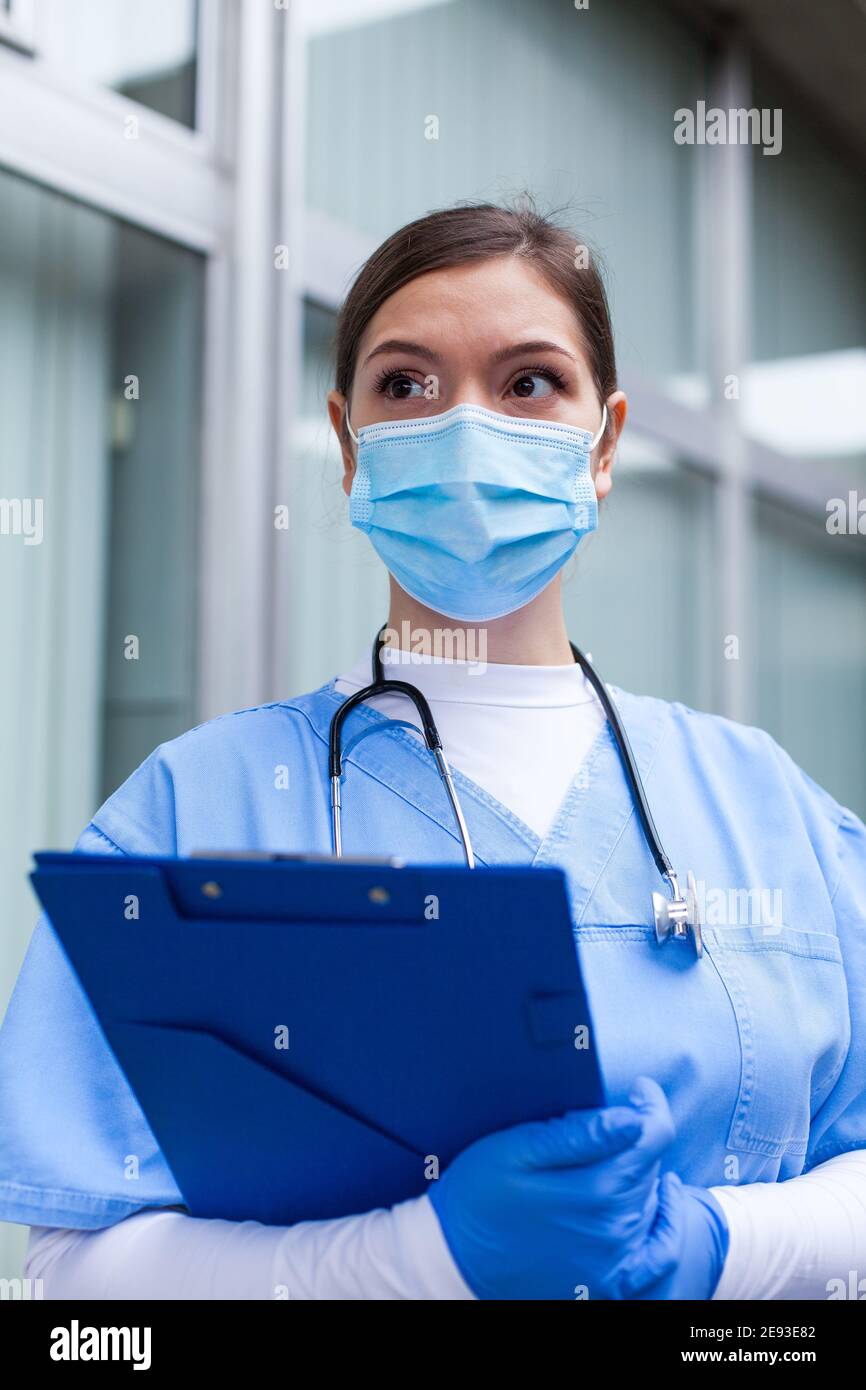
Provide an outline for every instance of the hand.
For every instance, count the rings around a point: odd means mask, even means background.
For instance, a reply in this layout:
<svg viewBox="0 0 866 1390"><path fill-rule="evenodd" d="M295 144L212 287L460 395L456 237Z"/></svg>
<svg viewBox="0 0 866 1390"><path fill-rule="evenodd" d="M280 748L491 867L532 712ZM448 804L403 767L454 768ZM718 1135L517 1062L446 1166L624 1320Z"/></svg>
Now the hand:
<svg viewBox="0 0 866 1390"><path fill-rule="evenodd" d="M572 1112L547 1121L524 1124L486 1136L460 1153L431 1187L430 1198L453 1257L469 1287L481 1299L571 1299L586 1290L593 1299L618 1299L636 1296L636 1291L661 1280L673 1272L678 1254L675 1199L664 1210L670 1217L656 1234L660 1159L675 1133L664 1092L650 1078L639 1078L632 1092L633 1105Z"/></svg>
<svg viewBox="0 0 866 1390"><path fill-rule="evenodd" d="M711 1192L703 1188L683 1184L675 1172L666 1172L660 1182L655 1241L650 1260L643 1268L642 1276L651 1280L631 1296L641 1300L710 1300L719 1284L728 1248L729 1232L723 1210ZM653 1276L652 1260L660 1257L662 1261ZM674 1263L668 1264L672 1253ZM662 1265L669 1266L666 1274Z"/></svg>

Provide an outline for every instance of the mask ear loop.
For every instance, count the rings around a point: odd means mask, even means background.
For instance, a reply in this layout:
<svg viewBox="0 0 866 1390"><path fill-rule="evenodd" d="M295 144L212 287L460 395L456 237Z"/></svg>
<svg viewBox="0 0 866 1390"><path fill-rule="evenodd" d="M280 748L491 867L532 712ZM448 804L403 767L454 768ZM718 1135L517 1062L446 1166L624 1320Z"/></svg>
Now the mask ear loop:
<svg viewBox="0 0 866 1390"><path fill-rule="evenodd" d="M589 445L589 452L591 453L600 441L605 432L607 421L607 409L606 404L603 404L602 418L600 427L597 432L593 437Z"/></svg>
<svg viewBox="0 0 866 1390"><path fill-rule="evenodd" d="M351 425L349 414L348 403L346 403L345 412L345 422L350 436L357 445L359 444L359 438L355 433Z"/></svg>

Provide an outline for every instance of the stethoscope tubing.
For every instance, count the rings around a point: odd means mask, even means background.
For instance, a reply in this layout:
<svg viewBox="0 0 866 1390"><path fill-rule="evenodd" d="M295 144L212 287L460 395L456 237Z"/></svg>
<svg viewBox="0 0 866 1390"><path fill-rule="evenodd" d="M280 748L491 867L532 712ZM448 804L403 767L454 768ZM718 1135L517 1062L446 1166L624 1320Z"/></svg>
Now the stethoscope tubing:
<svg viewBox="0 0 866 1390"><path fill-rule="evenodd" d="M341 787L343 774L342 727L353 710L375 696L386 694L401 694L410 700L418 712L426 745L433 754L456 822L467 868L475 868L475 857L467 824L430 706L421 691L408 682L386 678L381 657L385 629L384 625L375 636L372 652L372 683L348 697L335 712L329 727L329 765L333 851L338 858L342 856L341 814ZM660 875L669 883L673 895L670 907L671 924L665 928L666 933L685 939L691 926L689 908L681 892L674 868L664 849L650 809L644 786L628 737L615 704L603 682L590 661L573 643L569 643L573 655L600 700L613 735L647 844ZM694 928L696 949L700 955L699 923ZM656 903L657 934L661 904Z"/></svg>

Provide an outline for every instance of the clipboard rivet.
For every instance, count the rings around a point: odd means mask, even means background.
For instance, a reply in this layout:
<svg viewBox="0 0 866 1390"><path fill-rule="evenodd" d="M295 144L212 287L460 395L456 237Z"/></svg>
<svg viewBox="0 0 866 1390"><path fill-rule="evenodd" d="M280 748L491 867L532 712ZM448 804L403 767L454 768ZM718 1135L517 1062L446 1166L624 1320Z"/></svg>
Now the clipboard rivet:
<svg viewBox="0 0 866 1390"><path fill-rule="evenodd" d="M372 888L368 891L368 898L373 903L385 905L390 901L390 894L385 888L377 886Z"/></svg>
<svg viewBox="0 0 866 1390"><path fill-rule="evenodd" d="M220 885L216 881L210 880L205 882L201 886L201 891L206 898L215 899L221 897L223 891Z"/></svg>

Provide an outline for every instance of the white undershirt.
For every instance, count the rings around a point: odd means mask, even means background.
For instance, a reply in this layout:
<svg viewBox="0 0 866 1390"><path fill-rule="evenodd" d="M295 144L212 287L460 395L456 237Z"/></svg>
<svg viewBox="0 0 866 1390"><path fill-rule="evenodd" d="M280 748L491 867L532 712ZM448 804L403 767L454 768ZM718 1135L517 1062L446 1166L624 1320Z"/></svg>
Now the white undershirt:
<svg viewBox="0 0 866 1390"><path fill-rule="evenodd" d="M193 1217L171 1209L140 1212L107 1229L87 1231L32 1227L25 1274L42 1280L46 1299L466 1299L473 1298L451 1257L427 1195L391 1207L333 1221L303 1222L289 1228ZM578 667L489 666L479 673L468 663L411 660L403 653L399 671L428 697L449 761L543 837L604 719L600 704ZM866 1151L858 1150L832 1159L803 1176L779 1184L759 1183L712 1189L723 1206L730 1230L729 1251L715 1299L827 1299L830 1282L857 1270L866 1275ZM337 682L337 690L347 694L371 681L368 654ZM397 696L376 700L383 713L418 724L413 705Z"/></svg>
<svg viewBox="0 0 866 1390"><path fill-rule="evenodd" d="M387 648L382 650L385 675L411 682L427 698L449 762L523 820L542 839L546 834L572 780L606 720L600 702L576 662L561 666L527 666L453 661ZM403 695L378 696L368 703L389 718L406 720L421 728L413 703ZM337 692L348 695L372 682L371 659L368 651L336 683Z"/></svg>
<svg viewBox="0 0 866 1390"><path fill-rule="evenodd" d="M335 1220L304 1222L288 1227L193 1217L172 1209L141 1211L106 1229L85 1231L33 1226L25 1266L25 1277L43 1279L42 1297L47 1300L367 1300L471 1300L473 1296L453 1262L433 1207L426 1194L391 1207Z"/></svg>

